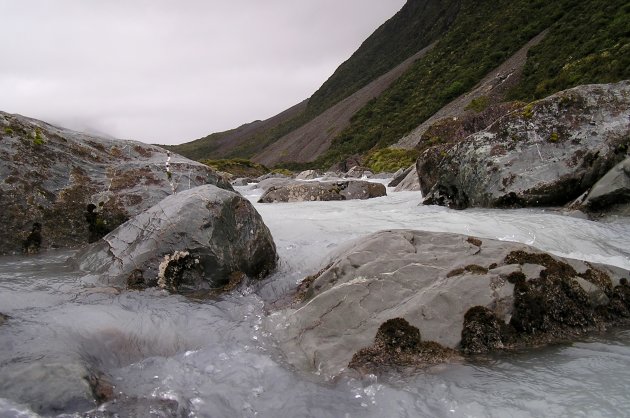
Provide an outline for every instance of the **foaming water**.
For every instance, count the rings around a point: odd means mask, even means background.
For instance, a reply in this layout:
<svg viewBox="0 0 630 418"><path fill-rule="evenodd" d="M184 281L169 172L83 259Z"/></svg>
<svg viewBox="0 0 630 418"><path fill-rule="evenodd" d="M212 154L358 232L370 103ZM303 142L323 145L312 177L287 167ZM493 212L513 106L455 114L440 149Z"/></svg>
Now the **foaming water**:
<svg viewBox="0 0 630 418"><path fill-rule="evenodd" d="M261 326L267 302L281 297L306 275L312 274L327 263L328 254L347 240L383 229L407 228L460 233L526 243L555 254L611 264L630 269L630 225L597 223L540 210L493 211L489 210L452 211L444 208L419 206L419 194L410 192L390 193L390 196L364 201L255 204L273 234L281 259L277 272L261 283L251 284L215 301L196 301L154 290L139 292L84 286L79 273L66 260L73 252L53 252L34 257L0 257L0 312L10 317L0 328L0 417L53 416L82 416L91 409L92 416L290 417L434 417L625 416L630 409L630 331L619 330L571 344L478 358L473 362L437 366L415 376L360 377L349 375L334 379L298 372L286 364L273 338ZM113 385L118 401L95 409L87 382L92 375ZM261 192L241 187L242 193L255 203Z"/></svg>

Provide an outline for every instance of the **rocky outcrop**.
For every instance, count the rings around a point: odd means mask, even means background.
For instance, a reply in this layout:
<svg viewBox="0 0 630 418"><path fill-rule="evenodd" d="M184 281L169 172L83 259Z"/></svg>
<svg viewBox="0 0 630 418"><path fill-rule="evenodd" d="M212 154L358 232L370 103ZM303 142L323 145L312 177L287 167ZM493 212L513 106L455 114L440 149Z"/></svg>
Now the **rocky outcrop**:
<svg viewBox="0 0 630 418"><path fill-rule="evenodd" d="M630 291L626 279L628 272L618 268L556 257L522 244L452 234L403 230L379 232L347 244L333 255L331 264L301 283L291 306L271 313L265 325L277 338L290 363L303 370L319 370L326 376L336 375L348 366L368 371L394 365L419 367L455 356L451 349L467 354L540 344L572 337L630 316Z"/></svg>
<svg viewBox="0 0 630 418"><path fill-rule="evenodd" d="M354 166L348 170L345 175L345 177L350 178L360 178L364 177L369 178L374 174L366 167L358 166Z"/></svg>
<svg viewBox="0 0 630 418"><path fill-rule="evenodd" d="M587 190L617 163L625 158L630 142L630 121L627 116L630 111L630 81L615 84L582 86L561 92L531 104L500 119L485 130L470 136L463 141L447 148L434 147L424 152L418 160L417 167L426 204L446 205L455 208L478 207L516 207L562 205L572 201Z"/></svg>
<svg viewBox="0 0 630 418"><path fill-rule="evenodd" d="M615 166L594 185L586 197L582 205L585 210L592 213L621 212L626 215L630 215L630 158L626 158L625 160Z"/></svg>
<svg viewBox="0 0 630 418"><path fill-rule="evenodd" d="M410 169L405 177L396 186L394 190L395 192L404 191L417 191L421 190L420 185L419 177L415 165L410 167Z"/></svg>
<svg viewBox="0 0 630 418"><path fill-rule="evenodd" d="M38 245L42 248L72 247L87 243L90 237L108 232L129 218L152 206L175 191L181 191L208 183L231 189L229 185L207 166L172 154L170 161L170 179L166 171L167 150L140 142L116 140L88 135L60 128L32 119L0 112L0 193L0 254L34 250Z"/></svg>
<svg viewBox="0 0 630 418"><path fill-rule="evenodd" d="M392 180L388 183L387 187L395 187L403 181L412 170L415 170L415 165L413 165L406 168L401 168L396 172L393 175L393 176Z"/></svg>
<svg viewBox="0 0 630 418"><path fill-rule="evenodd" d="M321 177L322 175L319 171L315 170L306 170L301 172L294 178L297 180L312 180L316 178Z"/></svg>
<svg viewBox="0 0 630 418"><path fill-rule="evenodd" d="M170 196L124 224L77 257L81 269L90 273L85 280L119 287L138 288L157 286L175 292L186 293L232 286L246 275L252 278L262 278L275 268L277 258L275 245L268 229L249 201L237 194L208 184Z"/></svg>
<svg viewBox="0 0 630 418"><path fill-rule="evenodd" d="M231 181L231 186L246 186L250 184L251 183L259 183L258 179L248 178L237 178Z"/></svg>
<svg viewBox="0 0 630 418"><path fill-rule="evenodd" d="M386 195L386 190L383 184L363 181L342 180L344 181L322 182L294 182L289 184L278 186L273 186L267 189L265 193L259 198L259 203L292 202L311 201L329 201L338 200L367 199Z"/></svg>

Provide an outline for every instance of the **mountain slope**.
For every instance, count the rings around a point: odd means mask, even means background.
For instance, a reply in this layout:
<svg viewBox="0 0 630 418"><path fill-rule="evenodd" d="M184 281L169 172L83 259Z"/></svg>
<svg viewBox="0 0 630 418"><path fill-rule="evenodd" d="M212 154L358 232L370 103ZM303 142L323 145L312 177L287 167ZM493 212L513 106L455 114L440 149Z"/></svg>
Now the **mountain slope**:
<svg viewBox="0 0 630 418"><path fill-rule="evenodd" d="M446 31L456 15L461 0L409 0L397 14L382 25L369 37L363 43L353 55L337 69L333 75L326 81L298 111L281 114L288 117L272 118L252 131L242 135L232 131L207 136L198 140L170 147L170 149L187 157L196 159L207 158L213 159L239 157L249 158L277 140L312 120L326 110L389 71L436 40ZM215 150L221 148L215 141L222 142L229 136L235 140L231 149L223 149L215 154Z"/></svg>
<svg viewBox="0 0 630 418"><path fill-rule="evenodd" d="M255 121L225 132L214 133L205 137L179 145L163 145L163 147L170 150L195 160L228 158L241 155L234 155L234 150L245 144L253 138L290 119L301 113L306 107L306 100L270 118L263 121Z"/></svg>
<svg viewBox="0 0 630 418"><path fill-rule="evenodd" d="M380 95L412 65L415 61L423 56L431 49L432 44L406 60L388 72L326 110L314 119L279 139L254 156L253 160L265 165L272 165L292 162L303 163L313 161L328 149L333 139L344 129L350 125L352 116L369 102Z"/></svg>
<svg viewBox="0 0 630 418"><path fill-rule="evenodd" d="M537 84L524 82L515 87L512 98L529 100L538 97L537 88L543 95L584 83L600 83L630 78L630 65L621 65L628 62L629 50L630 6L623 0L603 1L560 0L555 2L534 1L482 0L484 1L463 1L459 15L449 31L426 57L419 61L387 91L356 114L351 125L334 140L329 150L315 164L325 167L349 155L366 152L393 144L452 100L475 86L485 75L537 34L549 27L549 35L532 50L524 71L524 80L542 80ZM607 67L598 65L593 68L581 63L591 62L600 56L611 64ZM574 69L576 74L570 78L561 76L565 68ZM549 85L550 76L556 82ZM549 86L540 90L540 85Z"/></svg>
<svg viewBox="0 0 630 418"><path fill-rule="evenodd" d="M399 13L377 30L335 73L311 98L302 111L267 130L234 144L229 155L247 157L270 163L296 163L292 167L327 167L352 155L369 153L396 143L455 99L476 88L482 80L541 32L548 31L544 39L529 51L522 75L497 99L529 101L584 83L608 83L630 78L630 4L623 0L559 0L555 2L516 0L464 0L447 2L410 0ZM435 48L419 59L383 92L356 111L342 130L331 109L383 73L381 60L392 69L403 58L397 54L409 56L436 38ZM414 141L402 141L401 146L413 147ZM176 147L177 152L190 155Z"/></svg>

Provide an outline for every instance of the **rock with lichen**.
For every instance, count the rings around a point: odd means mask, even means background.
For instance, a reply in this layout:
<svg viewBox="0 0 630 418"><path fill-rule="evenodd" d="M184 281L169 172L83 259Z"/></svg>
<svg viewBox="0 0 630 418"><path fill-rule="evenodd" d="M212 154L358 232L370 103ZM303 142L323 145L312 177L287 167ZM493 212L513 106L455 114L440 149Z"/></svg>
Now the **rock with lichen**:
<svg viewBox="0 0 630 418"><path fill-rule="evenodd" d="M541 344L575 337L630 318L630 287L627 283L628 272L620 268L553 256L523 244L453 234L407 230L391 230L378 232L346 244L332 255L332 262L318 273L308 277L297 289L294 297L284 306L274 306L275 311L266 320L266 328L275 335L289 362L302 370L319 371L328 376L336 375L348 367L376 373L390 367L420 367L451 359L460 354L472 354Z"/></svg>
<svg viewBox="0 0 630 418"><path fill-rule="evenodd" d="M156 286L174 292L186 293L207 291L213 292L220 288L234 286L234 282L244 277L263 278L276 267L277 254L273 238L257 212L248 200L236 193L210 185L205 185L169 196L119 227L77 257L81 269L89 273L86 280L114 286L138 289Z"/></svg>
<svg viewBox="0 0 630 418"><path fill-rule="evenodd" d="M259 203L291 202L312 201L330 201L360 199L368 199L387 195L385 186L379 183L357 180L341 180L339 181L331 181L321 182L317 181L301 182L292 182L282 185L269 187L259 200Z"/></svg>
<svg viewBox="0 0 630 418"><path fill-rule="evenodd" d="M349 368L356 369L365 373L372 373L382 371L388 371L393 368L411 368L424 367L445 362L459 356L455 350L445 347L433 341L422 341L419 329L411 325L404 318L394 318L386 321L378 328L373 345L362 349L354 354L348 366Z"/></svg>
<svg viewBox="0 0 630 418"><path fill-rule="evenodd" d="M230 185L207 166L173 154L170 163L171 178L170 182L165 169L167 151L159 147L135 141L114 139L72 131L18 115L0 112L0 208L0 254L24 252L34 252L38 249L75 247L96 240L126 220L149 208L172 193L171 181L177 192L208 183L231 189ZM33 226L39 224L39 234L32 235Z"/></svg>
<svg viewBox="0 0 630 418"><path fill-rule="evenodd" d="M514 111L499 119L487 128L449 146L428 148L418 159L417 166L425 204L443 205L458 209L470 207L497 207L560 206L571 202L591 187L614 166L626 157L630 143L630 81L613 84L581 86L558 93Z"/></svg>

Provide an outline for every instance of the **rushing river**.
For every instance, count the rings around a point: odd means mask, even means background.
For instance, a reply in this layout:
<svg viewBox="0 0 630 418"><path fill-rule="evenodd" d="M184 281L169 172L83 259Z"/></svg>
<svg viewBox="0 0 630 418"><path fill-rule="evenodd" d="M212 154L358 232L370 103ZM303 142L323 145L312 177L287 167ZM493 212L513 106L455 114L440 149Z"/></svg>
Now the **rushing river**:
<svg viewBox="0 0 630 418"><path fill-rule="evenodd" d="M452 232L526 243L558 255L607 263L630 269L630 223L597 223L540 210L479 210L453 211L443 208L418 206L420 199L418 192L389 193L387 197L364 201L255 204L275 238L281 260L278 271L261 283L251 283L218 300L200 302L154 290L140 292L83 286L80 275L66 260L73 251L50 252L34 257L0 257L0 312L10 317L0 328L0 417L82 416L91 409L90 416L271 417L566 417L617 417L630 415L630 330L614 330L570 344L488 356L469 363L442 365L413 376L359 377L351 374L334 379L296 371L285 363L271 336L262 326L266 305L292 289L300 279L318 270L326 261L327 254L345 240L383 229L406 228ZM114 385L118 400L97 410L85 397L87 383L83 377L96 370L103 372ZM239 190L254 203L261 192L244 187Z"/></svg>

